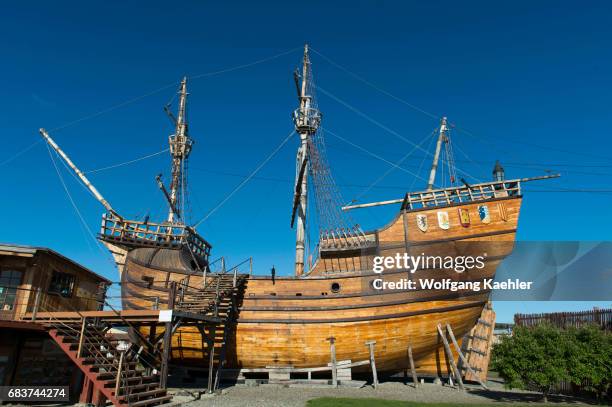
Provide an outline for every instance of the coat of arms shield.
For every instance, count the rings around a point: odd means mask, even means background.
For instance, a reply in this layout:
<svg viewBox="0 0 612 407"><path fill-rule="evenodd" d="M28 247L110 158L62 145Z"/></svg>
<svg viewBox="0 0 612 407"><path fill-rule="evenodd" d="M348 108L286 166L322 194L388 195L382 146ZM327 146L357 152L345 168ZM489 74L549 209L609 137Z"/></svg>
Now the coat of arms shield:
<svg viewBox="0 0 612 407"><path fill-rule="evenodd" d="M461 225L464 227L469 227L470 225L470 217L468 209L464 208L458 208L458 212Z"/></svg>
<svg viewBox="0 0 612 407"><path fill-rule="evenodd" d="M486 205L480 205L479 204L478 209L479 216L482 222L483 223L487 224L491 222L490 212L488 206Z"/></svg>
<svg viewBox="0 0 612 407"><path fill-rule="evenodd" d="M426 232L428 228L428 222L427 215L423 214L417 214L416 217L416 222L418 227L422 232Z"/></svg>
<svg viewBox="0 0 612 407"><path fill-rule="evenodd" d="M438 211L437 214L439 228L446 230L450 228L450 224L449 217L448 213L445 211Z"/></svg>

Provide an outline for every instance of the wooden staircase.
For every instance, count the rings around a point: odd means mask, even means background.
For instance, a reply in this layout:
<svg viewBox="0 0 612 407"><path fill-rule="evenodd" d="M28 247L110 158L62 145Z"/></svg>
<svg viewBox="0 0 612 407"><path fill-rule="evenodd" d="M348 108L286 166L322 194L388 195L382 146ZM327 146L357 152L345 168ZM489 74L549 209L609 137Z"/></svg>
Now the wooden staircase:
<svg viewBox="0 0 612 407"><path fill-rule="evenodd" d="M190 292L180 298L175 308L181 311L210 316L216 321L201 327L200 332L205 339L207 345L205 349L206 353L204 358L208 359L208 393L214 392L218 388L220 373L225 363L227 342L238 313L238 308L243 295L248 275L238 274L235 269L233 273L223 273L211 274L206 277L206 283L202 289Z"/></svg>
<svg viewBox="0 0 612 407"><path fill-rule="evenodd" d="M495 313L490 302L483 308L481 315L476 324L472 329L465 337L463 343L463 347L466 358L473 371L470 371L460 364L460 368L465 370L465 379L469 381L481 381L486 382L488 373L488 369L491 353L495 323Z"/></svg>
<svg viewBox="0 0 612 407"><path fill-rule="evenodd" d="M95 320L90 321L85 318L79 323L72 320L63 321L58 319L51 319L41 322L49 328L49 334L72 361L79 367L93 387L93 391L100 393L115 406L129 406L136 407L160 405L170 402L172 396L167 394L166 389L160 387L160 378L155 369L144 369L135 352L129 347L121 351L117 343L106 336L106 329Z"/></svg>
<svg viewBox="0 0 612 407"><path fill-rule="evenodd" d="M232 274L227 273L207 275L205 287L197 291L191 291L180 298L174 309L199 314L209 315L223 319L227 317L231 307L235 304L236 300L240 295L246 280L248 276L243 274Z"/></svg>

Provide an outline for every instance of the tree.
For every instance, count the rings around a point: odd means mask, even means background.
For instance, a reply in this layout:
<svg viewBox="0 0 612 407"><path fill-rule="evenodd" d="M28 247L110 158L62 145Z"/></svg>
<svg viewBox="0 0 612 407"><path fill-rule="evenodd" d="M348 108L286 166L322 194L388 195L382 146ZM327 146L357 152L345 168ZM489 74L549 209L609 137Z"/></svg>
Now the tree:
<svg viewBox="0 0 612 407"><path fill-rule="evenodd" d="M567 331L570 344L570 354L568 360L568 372L572 383L587 391L594 392L598 398L607 393L612 383L612 335L605 332L595 325L591 325L575 329L571 329Z"/></svg>
<svg viewBox="0 0 612 407"><path fill-rule="evenodd" d="M571 351L568 341L568 337L560 330L548 325L539 325L535 327L515 327L512 336L503 337L500 342L493 347L492 366L506 382L506 386L510 388L537 389L542 393L545 403L554 385L569 379L568 366L568 357Z"/></svg>

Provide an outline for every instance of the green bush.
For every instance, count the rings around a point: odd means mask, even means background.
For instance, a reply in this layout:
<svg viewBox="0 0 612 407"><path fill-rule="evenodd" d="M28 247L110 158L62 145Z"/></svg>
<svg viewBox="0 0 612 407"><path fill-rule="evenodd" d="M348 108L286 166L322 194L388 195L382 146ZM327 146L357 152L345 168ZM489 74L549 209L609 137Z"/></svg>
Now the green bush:
<svg viewBox="0 0 612 407"><path fill-rule="evenodd" d="M542 393L544 402L556 385L563 381L570 383L585 391L591 391L599 397L606 394L610 387L612 376L612 336L594 326L590 326L577 329L563 330L547 325L539 325L535 327L515 327L512 336L504 337L493 347L492 366L506 382L506 386L511 388L536 389Z"/></svg>
<svg viewBox="0 0 612 407"><path fill-rule="evenodd" d="M603 331L596 326L589 326L578 329L570 329L566 333L570 339L571 349L568 371L571 383L587 391L595 393L598 398L607 394L612 382L612 335Z"/></svg>

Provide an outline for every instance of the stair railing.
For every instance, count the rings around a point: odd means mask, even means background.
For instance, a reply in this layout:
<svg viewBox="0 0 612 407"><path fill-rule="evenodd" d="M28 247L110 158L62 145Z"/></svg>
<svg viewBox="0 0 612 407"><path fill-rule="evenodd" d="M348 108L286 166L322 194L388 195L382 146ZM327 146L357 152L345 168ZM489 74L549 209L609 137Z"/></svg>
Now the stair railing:
<svg viewBox="0 0 612 407"><path fill-rule="evenodd" d="M63 297L57 296L61 301L65 303L66 307L73 310L81 319L80 330L58 318L54 312L61 311L58 307L54 308L47 305L42 307L43 312L48 312L47 316L49 325L61 333L79 337L77 352L77 358L83 358L85 350L95 363L104 365L104 371L111 373L116 372L115 385L115 397L119 398L119 388L124 390L124 397L129 407L131 391L129 384L129 369L126 369L127 355L132 348L131 343L127 350L120 351L111 340L106 337L104 332L99 330L96 325L100 321L92 320L84 315ZM110 307L117 316L127 325L133 327L129 322L125 320L117 310L104 298L103 303ZM146 361L139 357L138 361L145 365ZM90 337L89 332L96 334L98 337ZM41 306L39 303L37 311L41 310ZM33 312L32 318L37 318Z"/></svg>
<svg viewBox="0 0 612 407"><path fill-rule="evenodd" d="M81 327L82 328L78 329L71 325L66 323L58 318L55 313L62 310L47 305L43 307L43 312L47 312L48 324L51 328L56 330L63 336L67 336L71 334L79 338L79 346L77 352L77 358L83 358L83 350L87 350L89 356L94 359L94 364L104 364L104 369L108 372L112 373L114 367L115 354L111 351L116 349L113 345L105 336L92 326L89 326L99 335L98 339L102 342L97 342L87 334L86 324L87 318L78 311L76 311L82 320ZM106 348L106 355L100 348L103 344ZM118 374L117 377L117 383L124 377ZM108 353L112 354L114 358L109 360ZM115 397L119 397L118 392L115 392ZM117 365L117 370L121 367Z"/></svg>

